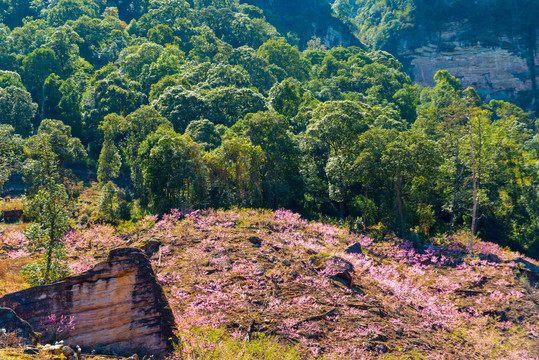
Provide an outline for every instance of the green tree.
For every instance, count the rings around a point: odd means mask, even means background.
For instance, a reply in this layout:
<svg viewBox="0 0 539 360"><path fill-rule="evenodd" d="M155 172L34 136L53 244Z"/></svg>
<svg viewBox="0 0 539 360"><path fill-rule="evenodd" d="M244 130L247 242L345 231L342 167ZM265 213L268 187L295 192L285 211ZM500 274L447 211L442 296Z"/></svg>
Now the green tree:
<svg viewBox="0 0 539 360"><path fill-rule="evenodd" d="M148 74L150 64L156 61L164 50L164 47L155 43L147 42L139 46L131 46L123 50L120 54L118 60L121 72L127 74L132 80L140 80Z"/></svg>
<svg viewBox="0 0 539 360"><path fill-rule="evenodd" d="M160 128L146 138L139 148L139 156L142 160L141 164L144 184L152 199L154 208L160 213L164 213L174 207L184 209L194 206L200 207L205 205L207 197L207 169L203 160L200 148L187 136L177 134L169 127L160 127Z"/></svg>
<svg viewBox="0 0 539 360"><path fill-rule="evenodd" d="M349 167L353 164L355 144L359 135L370 128L372 120L366 116L366 111L357 103L350 101L331 101L329 102L321 103L313 110L311 119L303 136L304 159L302 163L303 173L306 177L305 181L309 184L306 199L311 202L311 209L323 205L326 199L334 201L339 204L339 215L344 216L344 200L350 189L351 183L347 178L350 171ZM322 198L320 195L322 191L326 194Z"/></svg>
<svg viewBox="0 0 539 360"><path fill-rule="evenodd" d="M155 108L173 124L176 131L183 132L189 123L194 120L202 117L207 111L208 106L206 100L196 92L185 89L182 85L167 88L161 96L156 100L152 104Z"/></svg>
<svg viewBox="0 0 539 360"><path fill-rule="evenodd" d="M31 96L25 89L15 86L9 86L6 88L0 88L0 124L5 124L13 126L15 132L25 136L31 133L33 127L31 122L37 110L37 104L33 103Z"/></svg>
<svg viewBox="0 0 539 360"><path fill-rule="evenodd" d="M293 77L301 81L307 79L309 74L309 66L307 60L303 59L297 48L292 46L281 39L276 40L269 40L260 46L257 52L262 58L266 59L269 63L277 66L286 71L287 77Z"/></svg>
<svg viewBox="0 0 539 360"><path fill-rule="evenodd" d="M147 106L143 106L130 114L125 118L115 113L107 115L99 127L104 132L105 143L109 141L121 152L125 165L129 166L132 184L139 195L142 195L143 181L141 163L143 159L139 157L139 147L149 134L153 133L161 126L172 127L172 124L158 113L153 107ZM108 166L114 165L116 161L114 153L114 148L104 149L111 152L106 157L111 156L111 161ZM114 173L114 167L108 168L109 174Z"/></svg>
<svg viewBox="0 0 539 360"><path fill-rule="evenodd" d="M99 200L98 209L100 213L103 220L111 222L115 219L115 206L114 208L116 197L116 189L113 183L109 181L102 188L101 192L101 196Z"/></svg>
<svg viewBox="0 0 539 360"><path fill-rule="evenodd" d="M41 105L39 110L41 119L42 120L44 116L45 94L45 81L51 73L63 75L59 60L54 51L48 48L38 48L25 57L22 62L22 75L23 81L26 87L37 101Z"/></svg>
<svg viewBox="0 0 539 360"><path fill-rule="evenodd" d="M75 20L84 15L94 18L97 17L99 8L97 4L90 0L59 0L47 14L47 20L54 26L59 26L66 23L69 20Z"/></svg>
<svg viewBox="0 0 539 360"><path fill-rule="evenodd" d="M148 39L152 42L164 46L167 44L172 44L175 39L174 34L171 28L167 25L162 24L158 24L148 31Z"/></svg>
<svg viewBox="0 0 539 360"><path fill-rule="evenodd" d="M267 111L247 115L232 127L233 131L249 139L254 146L260 146L265 160L261 165L261 174L263 205L272 208L283 206L291 208L299 207L298 200L302 191L302 182L299 174L299 149L297 141L291 132L290 124L286 118L276 113Z"/></svg>
<svg viewBox="0 0 539 360"><path fill-rule="evenodd" d="M265 59L257 54L255 50L247 46L243 46L233 50L231 55L228 60L231 65L240 65L246 70L250 77L251 83L262 92L265 93L271 88L276 81L276 77L271 72L269 68L269 62Z"/></svg>
<svg viewBox="0 0 539 360"><path fill-rule="evenodd" d="M185 134L189 136L196 142L207 150L213 149L219 146L221 142L221 138L220 134L216 130L215 125L210 121L206 119L202 119L198 120L195 120L190 123L189 124L186 129Z"/></svg>
<svg viewBox="0 0 539 360"><path fill-rule="evenodd" d="M49 142L41 138L39 142L42 166L47 168L48 177L42 182L36 193L32 196L27 204L26 214L34 221L28 228L26 235L35 251L44 250L42 259L38 262L23 267L22 272L23 278L32 285L45 284L67 275L68 267L60 261L65 257L63 250L64 246L61 240L69 228L69 197L65 187L61 182L58 171L58 160Z"/></svg>
<svg viewBox="0 0 539 360"><path fill-rule="evenodd" d="M0 125L0 194L4 185L9 179L12 174L18 172L20 169L21 162L23 157L23 141L19 134L14 134L14 128L9 125Z"/></svg>
<svg viewBox="0 0 539 360"><path fill-rule="evenodd" d="M300 105L303 100L300 87L300 84L297 80L289 78L280 83L273 86L269 94L269 103L274 110L283 115L289 119L297 115Z"/></svg>
<svg viewBox="0 0 539 360"><path fill-rule="evenodd" d="M200 117L204 116L216 124L222 124L227 126L231 126L248 114L266 110L266 103L264 97L260 94L248 88L223 87L221 88L213 89L204 95L208 108L207 112L201 113Z"/></svg>
<svg viewBox="0 0 539 360"><path fill-rule="evenodd" d="M97 175L98 181L102 184L108 183L110 180L118 177L120 172L121 164L121 157L118 149L110 138L107 137L104 142L99 158Z"/></svg>
<svg viewBox="0 0 539 360"><path fill-rule="evenodd" d="M353 9L351 3L350 5L350 0L337 0L332 4L332 9L336 15L340 18L345 19L349 16L351 15L352 9Z"/></svg>
<svg viewBox="0 0 539 360"><path fill-rule="evenodd" d="M189 54L189 58L198 61L203 62L212 60L217 62L226 60L232 51L232 46L217 38L213 30L206 26L202 26L194 29L195 33L191 38L189 44L190 49Z"/></svg>
<svg viewBox="0 0 539 360"><path fill-rule="evenodd" d="M220 207L241 206L260 207L263 203L262 176L261 172L262 166L265 160L265 156L260 146L254 146L248 138L234 134L226 135L226 133L220 146L209 153L206 157L206 162L209 168L210 190L211 205Z"/></svg>
<svg viewBox="0 0 539 360"><path fill-rule="evenodd" d="M67 165L69 163L76 163L86 160L87 156L86 151L79 138L72 137L70 127L57 120L45 119L38 129L37 134L28 138L26 142L27 152L27 158L24 165L25 177L25 181L31 185L27 192L34 195L38 190L47 186L47 182L49 178L54 178L57 183L67 188L70 200L74 200L76 193L69 185L74 184L75 177ZM52 152L52 156L47 152Z"/></svg>
<svg viewBox="0 0 539 360"><path fill-rule="evenodd" d="M16 72L0 70L0 88L6 88L10 86L13 86L25 89L23 84L22 84L20 75Z"/></svg>

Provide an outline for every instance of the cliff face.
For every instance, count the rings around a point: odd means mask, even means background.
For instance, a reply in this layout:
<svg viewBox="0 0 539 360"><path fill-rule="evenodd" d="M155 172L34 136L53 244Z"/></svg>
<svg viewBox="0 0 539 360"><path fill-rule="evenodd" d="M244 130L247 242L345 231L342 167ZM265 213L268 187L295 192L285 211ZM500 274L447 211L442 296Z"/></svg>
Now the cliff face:
<svg viewBox="0 0 539 360"><path fill-rule="evenodd" d="M172 350L174 335L174 318L163 291L156 279L148 259L139 249L126 248L113 250L106 261L99 264L87 272L47 285L34 287L7 295L0 299L1 306L11 308L22 318L28 321L33 328L43 333L42 341L50 341L53 335L43 324L43 319L53 314L57 316L72 316L74 320L74 328L71 332L61 334L66 344L73 346L79 345L86 351L92 350L129 356L135 353L142 355L149 354L159 357L163 357Z"/></svg>
<svg viewBox="0 0 539 360"><path fill-rule="evenodd" d="M445 69L461 80L464 87L473 86L485 100L496 99L512 101L524 108L531 109L537 109L537 92L536 85L539 80L538 74L539 60L536 55L539 51L539 42L535 41L535 49L528 49L522 46L522 42L517 39L507 37L499 38L492 38L488 45L478 41L462 40L461 31L464 27L462 24L452 23L439 32L437 38L432 38L418 46L407 40L402 40L396 54L404 64L406 70L413 78L415 82L421 85L430 86L434 84L433 75L439 70Z"/></svg>

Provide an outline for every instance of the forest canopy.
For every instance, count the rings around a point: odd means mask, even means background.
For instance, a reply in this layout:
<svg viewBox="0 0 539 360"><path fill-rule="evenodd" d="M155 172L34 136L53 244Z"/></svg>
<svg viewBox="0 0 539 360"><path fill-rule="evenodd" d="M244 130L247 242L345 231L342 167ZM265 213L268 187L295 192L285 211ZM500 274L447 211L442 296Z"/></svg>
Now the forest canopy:
<svg viewBox="0 0 539 360"><path fill-rule="evenodd" d="M25 177L28 194L37 194L41 179L54 173L57 183L66 183L74 177L72 169L84 166L92 169L103 190L102 221L128 220L146 210L161 214L172 209L249 207L288 208L310 217L328 216L347 220L352 229L383 228L402 236L426 237L471 227L473 165L476 169L479 237L539 256L539 136L535 119L518 107L503 101L482 102L473 89L463 89L459 81L446 71L437 72L433 89L415 86L396 58L382 50L369 51L356 46L327 49L313 38L302 52L270 23L259 8L232 0L141 0L121 1L61 0L54 2L7 0L0 5L0 187ZM69 193L69 186L53 188Z"/></svg>

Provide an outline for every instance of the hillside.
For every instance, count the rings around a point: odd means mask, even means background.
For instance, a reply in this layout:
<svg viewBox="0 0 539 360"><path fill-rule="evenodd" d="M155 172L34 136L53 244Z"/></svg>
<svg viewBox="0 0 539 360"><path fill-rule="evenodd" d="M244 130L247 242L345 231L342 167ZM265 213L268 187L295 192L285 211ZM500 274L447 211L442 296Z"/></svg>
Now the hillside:
<svg viewBox="0 0 539 360"><path fill-rule="evenodd" d="M327 47L355 44L355 37L369 48L388 51L397 57L404 65L405 72L410 75L415 83L425 86L434 86L433 77L436 71L444 69L461 80L465 86L473 86L486 100L497 99L510 101L539 114L539 94L537 88L539 60L536 55L539 49L537 17L539 10L535 1L434 1L412 0L390 1L352 1L348 0L291 2L251 0L245 2L263 8L270 22L284 34L289 34L288 41L294 41L294 36L298 37L300 46L304 47L311 36L317 36Z"/></svg>
<svg viewBox="0 0 539 360"><path fill-rule="evenodd" d="M326 48L320 39L312 39L303 52L269 22L272 15L255 6L231 1L154 1L126 7L124 3L97 4L89 0L61 0L51 8L37 3L23 11L16 0L1 8L0 55L0 184L4 196L26 193L31 199L40 189L64 186L60 193L67 202L77 198L80 178L98 182L103 205L93 220L112 221L138 219L147 211L161 215L173 208L289 208L310 217L325 216L347 218L360 230L381 224L403 237L422 237L471 227L473 221L481 238L536 257L539 251L539 207L537 203L539 136L535 118L507 101L482 101L475 90L466 88L460 80L444 70L431 74L434 87L416 86L395 57L383 50L370 51L358 46ZM470 212L476 202L476 218Z"/></svg>
<svg viewBox="0 0 539 360"><path fill-rule="evenodd" d="M411 243L376 231L368 235L355 234L342 227L304 220L297 214L286 210L272 211L251 210L217 211L194 211L185 215L175 212L160 219L147 217L130 228L116 230L110 226L96 225L70 232L65 239L70 266L74 272L84 271L104 257L112 248L129 244L144 247L150 253L154 269L165 290L176 317L184 359L280 358L355 359L536 359L539 355L539 298L536 281L523 268L533 268L537 262L487 242L476 241L473 256L468 255L462 242L465 234L434 239L434 243L415 248ZM4 293L25 286L17 280L16 264L27 262L24 235L9 230L0 236L3 270L0 276Z"/></svg>
<svg viewBox="0 0 539 360"><path fill-rule="evenodd" d="M307 46L308 41L314 37L319 38L326 47L330 48L338 46L363 46L348 26L339 19L334 16L330 3L326 0L301 0L293 1L277 0L273 1L261 0L243 0L240 2L254 5L263 9L268 21L275 26L283 34L287 34L287 40L303 49Z"/></svg>
<svg viewBox="0 0 539 360"><path fill-rule="evenodd" d="M536 55L539 48L539 24L537 20L539 13L539 7L536 1L519 0L511 1L494 0L482 1L434 1L412 0L390 1L368 1L359 1L355 7L344 6L345 11L337 12L340 17L351 24L359 38L366 44L373 48L387 50L399 58L405 66L406 72L412 76L415 82L422 85L433 85L432 76L437 70L446 69L462 80L463 84L474 87L484 98L510 100L539 114L539 95L537 86L539 61ZM350 2L338 0L338 4L345 4Z"/></svg>

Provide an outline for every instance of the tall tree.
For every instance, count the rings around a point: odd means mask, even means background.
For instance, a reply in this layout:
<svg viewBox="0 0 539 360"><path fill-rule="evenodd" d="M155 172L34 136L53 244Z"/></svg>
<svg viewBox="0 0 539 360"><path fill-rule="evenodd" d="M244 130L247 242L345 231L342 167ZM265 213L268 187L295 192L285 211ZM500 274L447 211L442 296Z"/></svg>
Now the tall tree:
<svg viewBox="0 0 539 360"><path fill-rule="evenodd" d="M69 268L60 262L64 256L62 238L69 228L69 197L65 187L62 183L58 171L59 161L50 143L44 138L38 139L42 165L46 170L48 177L42 181L36 193L32 196L27 204L26 214L34 221L27 229L26 235L35 251L45 250L39 262L25 266L22 271L23 276L31 285L45 284L67 275Z"/></svg>

